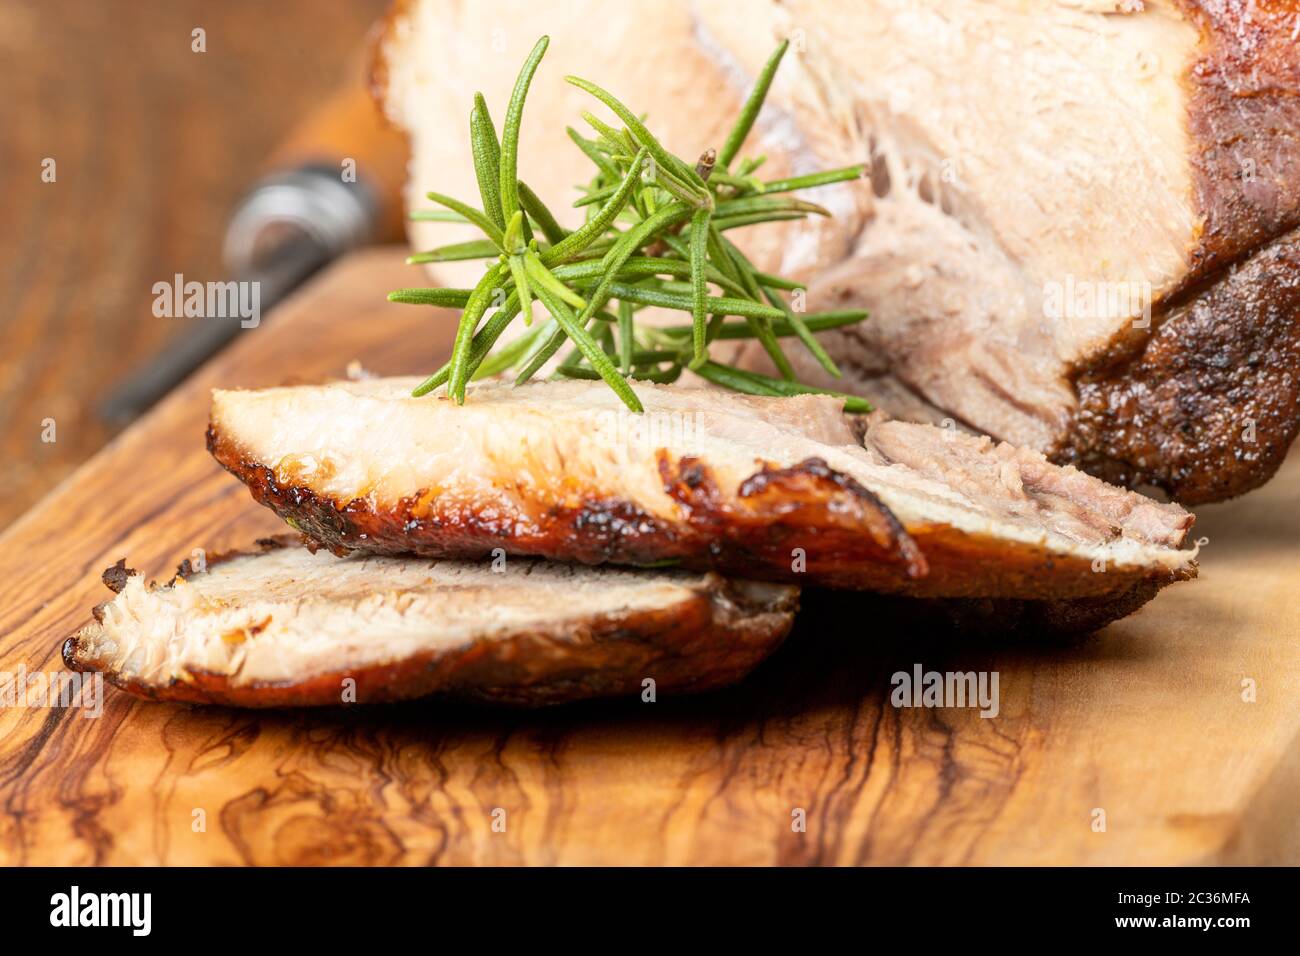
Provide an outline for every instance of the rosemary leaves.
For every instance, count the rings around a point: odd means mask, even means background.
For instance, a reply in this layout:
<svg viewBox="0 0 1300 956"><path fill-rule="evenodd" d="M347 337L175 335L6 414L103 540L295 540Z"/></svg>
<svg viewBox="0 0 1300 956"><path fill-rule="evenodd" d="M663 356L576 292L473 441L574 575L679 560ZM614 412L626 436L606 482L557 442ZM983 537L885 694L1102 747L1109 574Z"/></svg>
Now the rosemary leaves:
<svg viewBox="0 0 1300 956"><path fill-rule="evenodd" d="M630 381L673 382L687 369L718 385L757 395L837 394L850 412L870 410L864 399L799 384L780 340L794 337L831 376L840 373L814 333L864 320L865 310L800 314L784 298L802 285L758 270L727 236L730 229L830 213L819 205L785 194L862 177L862 165L763 183L755 175L764 158L735 160L758 115L788 44L783 42L769 58L721 150L706 149L692 164L668 151L638 116L608 91L573 75L565 79L603 103L622 123L621 129L584 112L591 136L568 127L568 136L595 167L575 207L586 210L583 225L565 230L541 198L519 178L519 134L528 90L550 41L544 36L533 48L519 74L503 120L500 140L482 94L476 94L470 118L471 148L482 208L432 191L426 195L443 209L413 212L413 219L472 223L484 236L411 255L409 263L489 259L487 270L473 289L416 288L391 292L391 301L461 309L451 360L413 391L418 397L446 384L451 399L463 405L468 381L513 370L517 384L530 380L567 344L571 347L555 375L604 380L631 410L643 411ZM730 367L710 358L711 343L736 338L757 339L780 373L778 378ZM688 313L691 324L658 328L637 323L637 313L650 306ZM499 349L501 334L519 317L527 329Z"/></svg>

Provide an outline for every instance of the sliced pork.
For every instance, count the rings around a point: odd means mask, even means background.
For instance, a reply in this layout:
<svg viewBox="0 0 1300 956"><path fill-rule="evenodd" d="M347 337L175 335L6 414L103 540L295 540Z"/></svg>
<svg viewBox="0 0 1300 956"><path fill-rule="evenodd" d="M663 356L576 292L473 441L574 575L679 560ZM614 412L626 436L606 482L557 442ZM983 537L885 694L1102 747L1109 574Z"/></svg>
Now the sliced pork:
<svg viewBox="0 0 1300 956"><path fill-rule="evenodd" d="M411 398L416 379L399 378L214 393L208 441L216 460L247 484L254 496L313 539L333 549L479 559L494 549L582 563L650 564L666 561L748 577L918 596L1054 599L1128 594L1136 586L1160 585L1195 574L1194 551L1182 549L1192 514L1046 461L1041 454L934 426L847 416L832 397L764 398L712 390L636 384L646 414L631 414L602 382L550 381L518 387L492 382L472 387L462 408L440 394Z"/></svg>
<svg viewBox="0 0 1300 956"><path fill-rule="evenodd" d="M96 609L96 620L65 643L64 660L75 669L102 671L117 686L144 697L254 707L328 705L403 700L443 692L527 705L641 693L652 679L657 694L701 691L738 681L778 646L790 628L799 593L794 587L725 579L715 574L583 567L518 558L477 563L358 555L345 558L268 539L258 550L211 561L206 569L155 587L120 563L104 574L116 597Z"/></svg>
<svg viewBox="0 0 1300 956"><path fill-rule="evenodd" d="M745 153L768 156L760 175L773 178L857 163L871 164L871 179L822 188L810 196L835 214L734 232L760 266L808 280L808 309L866 307L870 321L822 336L845 375L835 387L859 391L895 417L954 422L1131 486L1156 484L1187 504L1224 499L1259 485L1274 473L1300 425L1300 73L1293 4L1238 0L905 0L666 0L655 5L652 29L640 7L579 0L556 6L512 0L414 0L396 9L380 48L375 79L388 114L412 135L411 204L429 190L476 196L466 121L472 93L482 89L499 120L517 65L541 33L553 39L530 92L521 143L521 171L552 208L563 211L590 168L563 132L593 101L561 78L579 72L649 115L649 126L683 157L720 145L759 69L779 39L793 42ZM414 225L413 242L422 249L461 238L441 223ZM800 349L790 354L805 380L832 384ZM465 285L465 277L440 264L437 275Z"/></svg>

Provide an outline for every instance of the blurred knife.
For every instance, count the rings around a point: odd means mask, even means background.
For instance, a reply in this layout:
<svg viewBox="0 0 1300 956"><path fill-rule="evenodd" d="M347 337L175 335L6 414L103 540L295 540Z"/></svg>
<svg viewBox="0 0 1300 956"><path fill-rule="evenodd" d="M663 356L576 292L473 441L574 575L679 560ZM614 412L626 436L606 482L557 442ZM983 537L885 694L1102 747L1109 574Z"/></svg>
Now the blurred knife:
<svg viewBox="0 0 1300 956"><path fill-rule="evenodd" d="M237 207L228 224L224 244L224 261L230 276L238 282L259 282L259 306L263 314L319 269L354 248L372 242L401 240L402 234L401 192L407 155L405 139L385 123L364 87L358 83L340 92L308 118L272 156L268 173L258 180ZM241 316L203 318L166 345L161 353L125 380L100 404L100 417L113 424L125 424L145 411L245 329Z"/></svg>

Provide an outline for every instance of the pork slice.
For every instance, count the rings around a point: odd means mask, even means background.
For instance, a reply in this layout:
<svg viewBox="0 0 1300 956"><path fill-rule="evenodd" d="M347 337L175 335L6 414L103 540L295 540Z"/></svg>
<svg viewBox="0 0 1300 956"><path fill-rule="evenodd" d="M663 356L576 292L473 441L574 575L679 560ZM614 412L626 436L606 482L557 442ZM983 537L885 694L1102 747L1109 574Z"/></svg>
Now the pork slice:
<svg viewBox="0 0 1300 956"><path fill-rule="evenodd" d="M334 549L471 558L502 548L515 553L588 563L647 563L669 560L746 577L922 596L1051 599L1126 593L1138 580L1165 583L1195 574L1195 552L1181 547L1193 515L1045 460L1041 454L931 426L846 416L832 397L765 398L717 390L636 384L645 414L631 414L602 382L479 383L459 407L440 393L412 399L416 379L395 378L299 387L214 392L208 443L217 461L246 483L254 496L312 538Z"/></svg>
<svg viewBox="0 0 1300 956"><path fill-rule="evenodd" d="M517 558L493 564L364 555L345 557L294 546L283 539L262 541L260 549L215 559L205 569L157 587L119 565L105 581L118 592L64 647L65 661L75 669L103 671L112 683L142 697L254 707L330 705L405 700L443 692L527 705L639 693L648 677L661 692L694 692L737 682L780 644L790 627L799 594L795 587L726 579L715 574L585 567Z"/></svg>
<svg viewBox="0 0 1300 956"><path fill-rule="evenodd" d="M793 43L744 153L769 157L761 174L777 177L856 163L872 166L869 180L808 192L835 215L735 232L758 266L807 280L809 309L865 307L870 321L822 336L845 376L833 381L798 347L788 350L804 380L861 393L897 417L959 424L1131 486L1158 485L1186 504L1218 500L1255 488L1273 474L1300 428L1300 254L1300 58L1295 57L1293 5L1235 0L757 0L666 0L656 5L654 29L643 29L639 8L575 0L555 9L515 0L415 0L399 7L380 46L376 84L387 114L412 135L412 202L429 189L476 195L468 137L461 135L473 91L481 88L499 118L514 70L538 35L553 36L525 111L521 167L552 206L564 211L573 184L589 179L589 166L561 128L593 102L559 78L580 72L640 110L671 149L689 158L720 144L765 58L782 38ZM412 227L419 248L463 238L435 223ZM750 348L745 361L767 365L762 349ZM436 268L443 280L464 285L467 277ZM591 24L599 22L602 43L589 43Z"/></svg>

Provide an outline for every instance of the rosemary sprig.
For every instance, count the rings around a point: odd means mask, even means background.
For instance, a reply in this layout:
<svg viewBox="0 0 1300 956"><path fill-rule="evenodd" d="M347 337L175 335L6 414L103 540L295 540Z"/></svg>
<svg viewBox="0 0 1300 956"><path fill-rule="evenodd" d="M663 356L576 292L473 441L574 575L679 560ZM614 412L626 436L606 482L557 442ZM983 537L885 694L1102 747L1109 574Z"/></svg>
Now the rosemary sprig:
<svg viewBox="0 0 1300 956"><path fill-rule="evenodd" d="M517 177L518 142L524 105L531 80L549 44L549 37L544 36L538 40L529 55L517 79L505 117L499 163L499 179L501 202L504 217L507 221L519 207Z"/></svg>
<svg viewBox="0 0 1300 956"><path fill-rule="evenodd" d="M788 193L862 178L862 165L763 182L755 176L765 157L736 158L757 118L788 44L781 44L764 67L720 151L705 149L693 164L668 151L638 115L601 86L574 76L565 79L603 103L623 126L582 113L595 138L566 127L570 139L592 164L594 172L574 206L585 211L582 225L565 230L542 199L519 178L519 136L527 93L550 40L543 36L533 48L516 80L499 136L482 94L475 94L470 117L470 140L481 209L437 192L427 196L443 209L414 211L412 219L473 224L483 236L410 255L411 264L486 259L488 268L473 289L402 289L389 294L392 301L462 310L450 360L412 393L419 396L447 384L451 399L463 404L467 381L514 370L517 385L535 376L568 341L572 346L554 373L559 377L605 381L632 411L643 410L630 381L673 382L688 368L717 385L757 395L831 394L844 399L848 411L870 410L864 399L799 384L780 340L793 338L832 375L840 374L814 333L863 321L867 312L851 309L801 315L783 296L804 285L758 270L725 233L749 225L831 215L826 208ZM713 342L757 338L782 377L775 378L726 366L709 356ZM637 322L637 312L649 306L684 311L691 324L658 328ZM501 348L496 346L510 324L521 315L528 330ZM544 308L547 318L537 322L533 303Z"/></svg>
<svg viewBox="0 0 1300 956"><path fill-rule="evenodd" d="M741 113L718 156L717 163L724 171L728 169L750 131L762 107L776 72L789 46L789 40L782 42L770 57L758 77L754 88L742 108Z"/></svg>
<svg viewBox="0 0 1300 956"><path fill-rule="evenodd" d="M503 210L499 185L500 147L484 97L481 93L476 93L471 118L471 147L476 176L484 209L498 229L504 229L506 222Z"/></svg>

